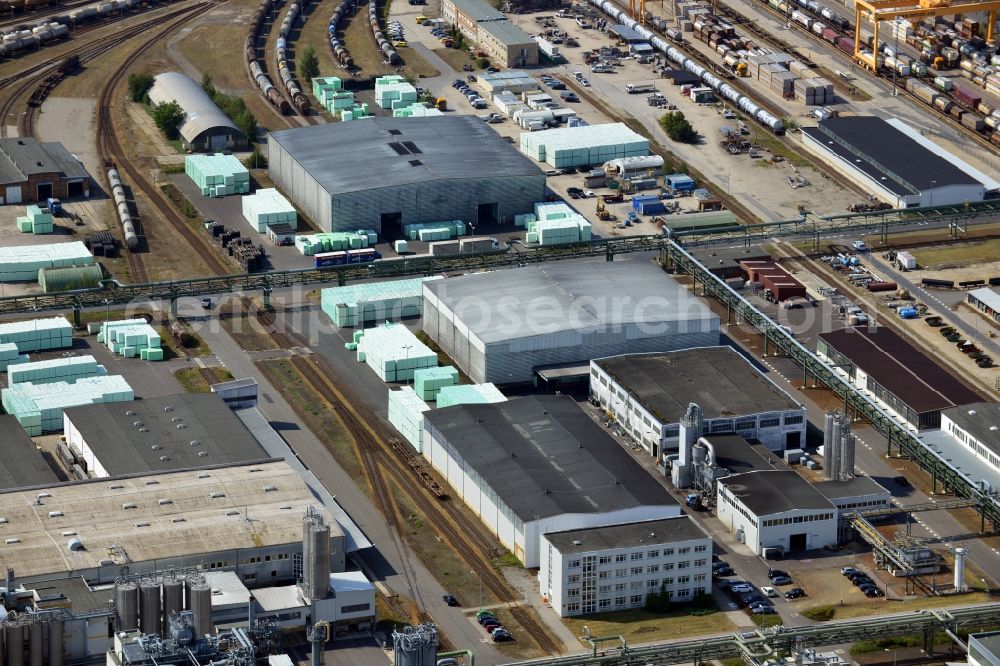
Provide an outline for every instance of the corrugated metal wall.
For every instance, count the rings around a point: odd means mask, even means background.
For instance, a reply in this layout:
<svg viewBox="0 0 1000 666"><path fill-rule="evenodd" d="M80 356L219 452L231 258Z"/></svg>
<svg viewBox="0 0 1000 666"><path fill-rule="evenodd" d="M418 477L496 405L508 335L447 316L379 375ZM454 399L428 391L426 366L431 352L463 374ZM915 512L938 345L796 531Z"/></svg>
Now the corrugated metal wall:
<svg viewBox="0 0 1000 666"><path fill-rule="evenodd" d="M331 199L307 170L303 169L277 142L268 137L268 173L274 183L316 224L324 231L330 231ZM349 230L355 230L361 227L354 225Z"/></svg>
<svg viewBox="0 0 1000 666"><path fill-rule="evenodd" d="M403 224L449 220L461 220L467 223L478 224L478 205L497 203L500 221L511 222L514 215L531 212L535 202L544 201L545 191L545 177L540 171L538 175L495 178L475 178L456 180L441 180L346 194L334 198L330 220L334 231L367 228L382 232L380 216L384 213L401 213Z"/></svg>

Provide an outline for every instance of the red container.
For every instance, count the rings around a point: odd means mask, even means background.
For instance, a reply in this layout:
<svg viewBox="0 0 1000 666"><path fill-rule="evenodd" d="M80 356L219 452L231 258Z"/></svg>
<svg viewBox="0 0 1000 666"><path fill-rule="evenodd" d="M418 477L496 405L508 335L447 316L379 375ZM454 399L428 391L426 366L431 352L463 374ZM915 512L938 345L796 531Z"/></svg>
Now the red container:
<svg viewBox="0 0 1000 666"><path fill-rule="evenodd" d="M880 282L874 281L868 283L867 288L870 292L884 292L897 290L898 286L896 282Z"/></svg>
<svg viewBox="0 0 1000 666"><path fill-rule="evenodd" d="M980 104L982 98L963 88L955 86L952 92L954 98L966 107L975 108Z"/></svg>
<svg viewBox="0 0 1000 666"><path fill-rule="evenodd" d="M821 36L824 40L834 44L838 36L837 32L835 30L828 28L827 28L822 31Z"/></svg>

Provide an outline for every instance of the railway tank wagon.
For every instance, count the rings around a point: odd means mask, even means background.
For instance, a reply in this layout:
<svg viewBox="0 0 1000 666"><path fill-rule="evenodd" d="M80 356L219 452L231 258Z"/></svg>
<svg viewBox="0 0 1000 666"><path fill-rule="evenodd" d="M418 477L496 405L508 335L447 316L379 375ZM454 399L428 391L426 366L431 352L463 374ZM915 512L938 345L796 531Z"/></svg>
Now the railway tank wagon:
<svg viewBox="0 0 1000 666"><path fill-rule="evenodd" d="M311 108L308 98L303 92L300 85L291 70L287 57L288 39L294 27L296 20L302 12L304 0L293 0L280 26L276 43L276 51L275 55L279 78L281 82L297 111L303 115L307 114Z"/></svg>
<svg viewBox="0 0 1000 666"><path fill-rule="evenodd" d="M329 45L334 56L343 68L350 70L354 67L353 59L337 35L341 25L346 15L354 5L353 0L344 0L335 9L329 21L328 28Z"/></svg>
<svg viewBox="0 0 1000 666"><path fill-rule="evenodd" d="M257 42L265 20L271 11L281 3L273 0L262 0L251 21L246 43L246 58L250 75L263 96L285 116L292 112L291 106L281 93L257 57Z"/></svg>

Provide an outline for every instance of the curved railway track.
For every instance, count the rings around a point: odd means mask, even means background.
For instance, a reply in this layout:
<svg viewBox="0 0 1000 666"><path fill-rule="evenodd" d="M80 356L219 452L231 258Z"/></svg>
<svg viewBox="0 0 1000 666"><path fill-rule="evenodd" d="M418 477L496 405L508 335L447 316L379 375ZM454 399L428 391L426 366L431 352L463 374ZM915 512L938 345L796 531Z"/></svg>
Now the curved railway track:
<svg viewBox="0 0 1000 666"><path fill-rule="evenodd" d="M187 221L183 219L143 172L128 160L115 132L111 111L114 91L124 79L129 68L158 41L191 20L212 8L216 3L206 2L187 7L157 18L156 24L161 25L170 20L156 36L135 48L112 74L101 89L98 99L98 112L96 129L99 156L106 166L115 165L135 190L141 191L162 216L188 243L214 274L230 273L231 268L218 257ZM128 252L128 258L134 281L147 281L146 270L139 253Z"/></svg>
<svg viewBox="0 0 1000 666"><path fill-rule="evenodd" d="M291 357L291 363L313 389L327 401L356 444L366 476L372 487L376 504L390 525L398 526L395 505L387 478L393 479L416 504L429 523L480 576L483 583L501 603L510 604L510 612L545 653L558 655L562 649L543 624L533 618L525 608L516 605L520 596L494 567L492 560L500 554L492 537L485 535L480 523L464 514L455 503L441 501L442 497L426 480L428 473L421 474L417 468L424 465L407 445L377 431L374 419L359 413L349 406L357 403L344 393L344 389L330 379L335 373L325 360L316 355ZM274 329L275 317L269 313L257 310L257 318L280 348L288 349L303 346L293 335ZM256 309L249 299L243 298L244 307ZM407 577L412 583L412 573L407 571Z"/></svg>

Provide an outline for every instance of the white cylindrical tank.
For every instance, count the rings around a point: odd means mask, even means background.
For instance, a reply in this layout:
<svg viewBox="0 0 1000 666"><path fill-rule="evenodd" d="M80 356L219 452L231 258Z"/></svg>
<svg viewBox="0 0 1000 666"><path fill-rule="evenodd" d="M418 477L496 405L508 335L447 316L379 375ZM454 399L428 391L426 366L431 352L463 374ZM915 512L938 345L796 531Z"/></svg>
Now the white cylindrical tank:
<svg viewBox="0 0 1000 666"><path fill-rule="evenodd" d="M965 558L967 553L966 548L955 548L954 554L955 558L954 565L954 580L953 585L957 591L964 591L966 588L964 577Z"/></svg>

